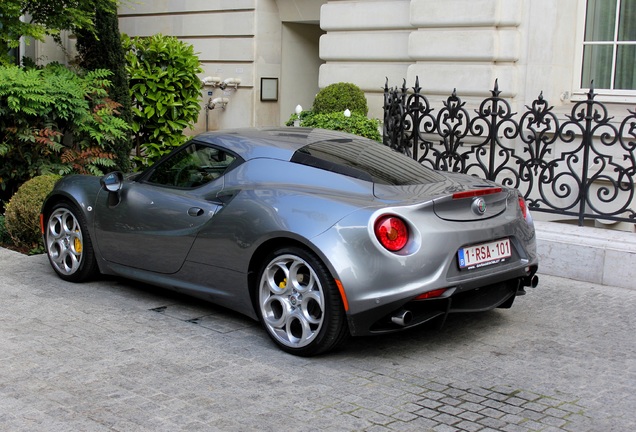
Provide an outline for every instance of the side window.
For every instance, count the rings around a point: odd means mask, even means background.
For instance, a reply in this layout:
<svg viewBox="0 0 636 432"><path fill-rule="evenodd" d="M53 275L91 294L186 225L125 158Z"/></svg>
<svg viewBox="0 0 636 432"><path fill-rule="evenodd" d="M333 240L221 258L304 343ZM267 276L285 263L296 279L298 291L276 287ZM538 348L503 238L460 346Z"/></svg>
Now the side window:
<svg viewBox="0 0 636 432"><path fill-rule="evenodd" d="M208 183L220 177L232 165L238 162L237 157L217 148L195 142L190 145L176 152L157 166L146 180L147 182L159 185L181 188L195 188Z"/></svg>
<svg viewBox="0 0 636 432"><path fill-rule="evenodd" d="M636 0L586 0L585 35L584 33L581 79L581 88L587 88L594 79L594 89L603 89L611 92L636 90L636 70L634 66L636 59Z"/></svg>

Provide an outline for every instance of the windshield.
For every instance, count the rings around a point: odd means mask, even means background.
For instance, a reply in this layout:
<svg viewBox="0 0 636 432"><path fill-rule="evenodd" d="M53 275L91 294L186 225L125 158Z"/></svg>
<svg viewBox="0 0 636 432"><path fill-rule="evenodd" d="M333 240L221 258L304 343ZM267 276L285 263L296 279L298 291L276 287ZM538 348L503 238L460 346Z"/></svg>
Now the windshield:
<svg viewBox="0 0 636 432"><path fill-rule="evenodd" d="M441 175L417 162L409 157L397 152L386 146L364 138L342 139L319 141L308 145L296 151L291 160L293 162L333 172L379 184L392 185L411 185L426 184L445 180Z"/></svg>

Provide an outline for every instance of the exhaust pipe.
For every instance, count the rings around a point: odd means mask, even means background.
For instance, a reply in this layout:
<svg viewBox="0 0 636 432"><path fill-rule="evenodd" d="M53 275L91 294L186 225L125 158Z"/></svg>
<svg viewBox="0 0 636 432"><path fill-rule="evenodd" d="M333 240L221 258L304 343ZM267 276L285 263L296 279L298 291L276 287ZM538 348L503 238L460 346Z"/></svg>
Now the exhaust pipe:
<svg viewBox="0 0 636 432"><path fill-rule="evenodd" d="M401 310L391 317L391 321L396 324L403 327L407 326L412 320L412 314L410 311L406 310Z"/></svg>
<svg viewBox="0 0 636 432"><path fill-rule="evenodd" d="M535 275L530 278L526 277L527 278L523 278L522 283L523 286L528 286L532 288L536 288L538 286L539 280L538 276Z"/></svg>

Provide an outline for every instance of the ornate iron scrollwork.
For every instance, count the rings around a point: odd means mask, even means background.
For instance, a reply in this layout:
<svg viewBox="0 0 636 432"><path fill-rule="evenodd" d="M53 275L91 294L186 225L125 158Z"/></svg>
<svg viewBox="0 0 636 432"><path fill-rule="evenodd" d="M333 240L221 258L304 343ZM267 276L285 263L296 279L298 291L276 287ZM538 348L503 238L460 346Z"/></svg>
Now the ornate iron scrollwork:
<svg viewBox="0 0 636 432"><path fill-rule="evenodd" d="M636 174L636 111L628 110L628 115L618 125L608 113L607 107L595 99L594 88L590 89L585 100L575 104L570 113L561 121L541 93L517 119L508 101L502 98L496 81L490 96L482 101L472 115L454 89L436 115L427 98L422 94L418 78L413 88L408 90L405 79L401 88L388 88L388 78L384 88L384 143L434 169L466 173L489 179L520 190L532 210L576 217L581 226L585 219L605 219L615 221L636 222L634 181Z"/></svg>

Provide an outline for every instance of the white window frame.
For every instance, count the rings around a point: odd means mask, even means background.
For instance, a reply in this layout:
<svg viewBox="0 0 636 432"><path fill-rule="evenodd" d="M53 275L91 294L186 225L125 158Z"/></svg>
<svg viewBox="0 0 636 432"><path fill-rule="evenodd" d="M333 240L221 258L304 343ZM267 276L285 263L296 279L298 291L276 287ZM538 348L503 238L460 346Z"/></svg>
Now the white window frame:
<svg viewBox="0 0 636 432"><path fill-rule="evenodd" d="M574 63L574 76L573 89L571 100L576 101L584 100L589 90L589 86L583 87L581 81L582 77L583 55L585 39L585 30L587 7L587 0L578 0L577 17L576 42L576 47ZM623 103L636 104L636 89L630 90L599 89L595 88L594 91L597 95L596 100L613 103ZM614 44L616 44L616 36L618 29L618 23L616 23L615 30ZM612 72L612 83L614 76L614 66ZM617 13L617 21L619 14Z"/></svg>

